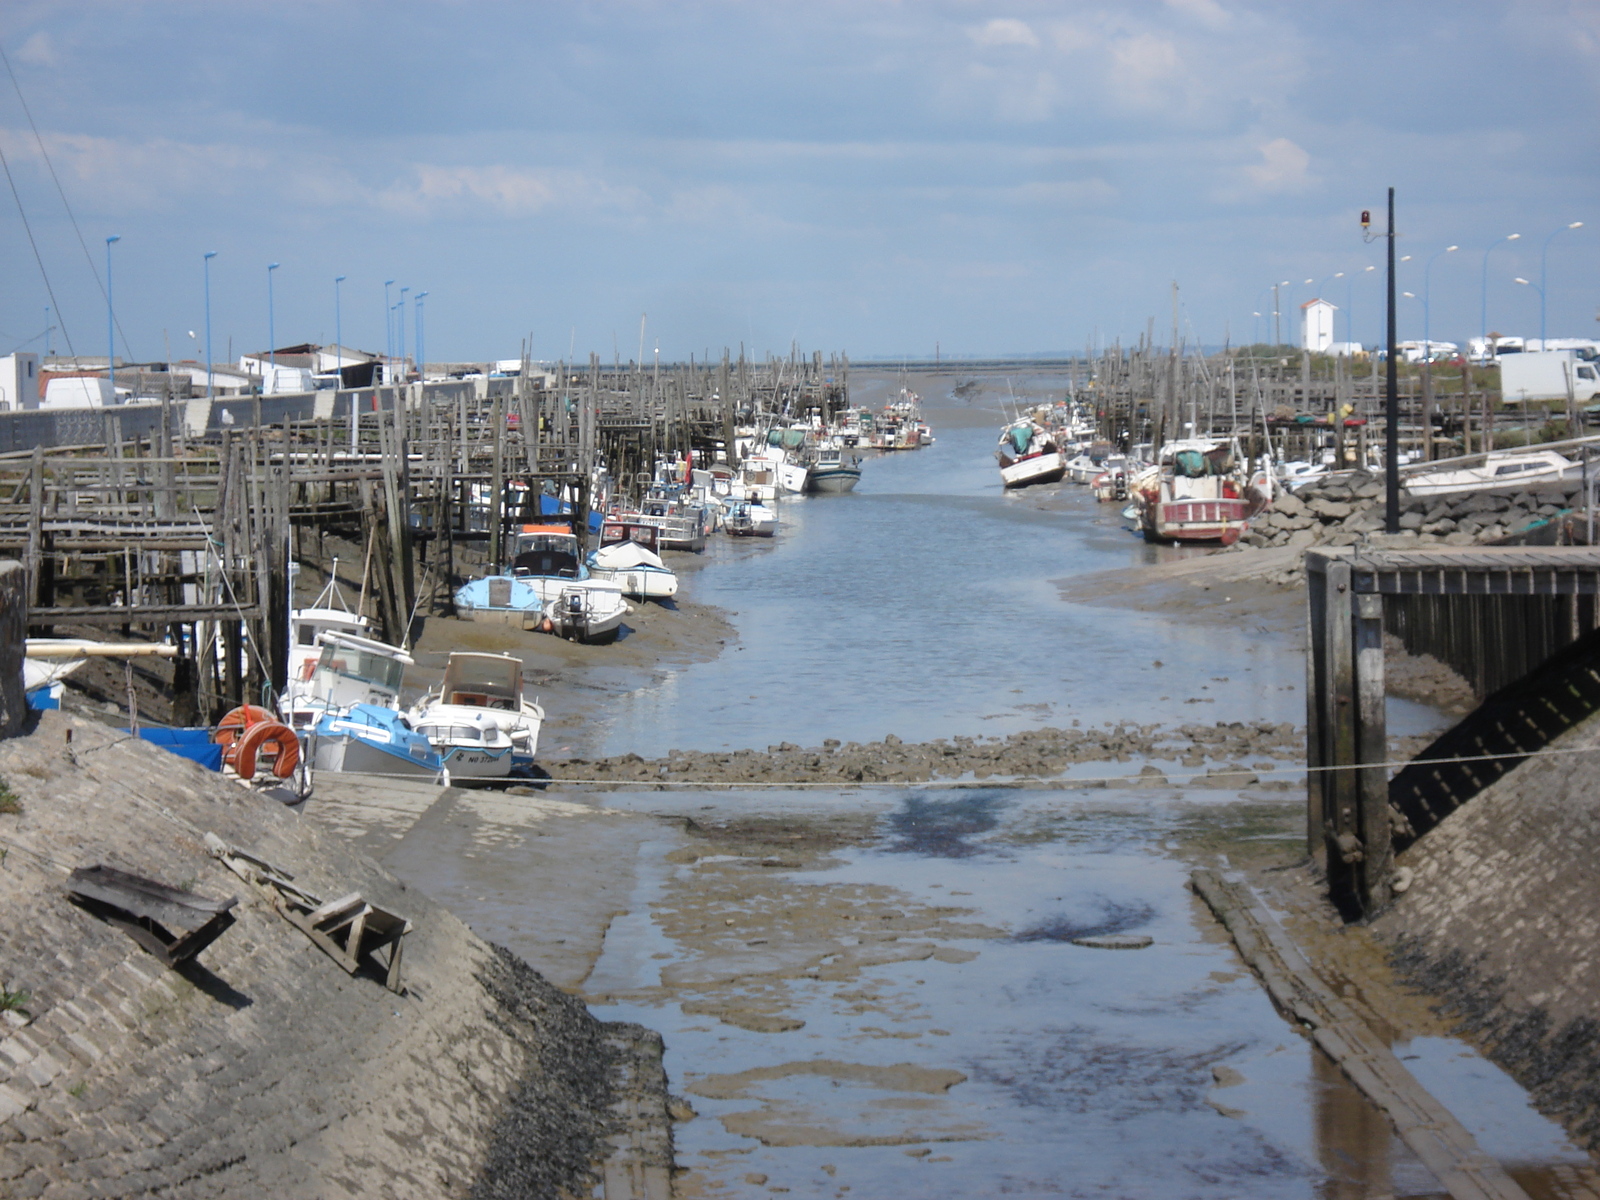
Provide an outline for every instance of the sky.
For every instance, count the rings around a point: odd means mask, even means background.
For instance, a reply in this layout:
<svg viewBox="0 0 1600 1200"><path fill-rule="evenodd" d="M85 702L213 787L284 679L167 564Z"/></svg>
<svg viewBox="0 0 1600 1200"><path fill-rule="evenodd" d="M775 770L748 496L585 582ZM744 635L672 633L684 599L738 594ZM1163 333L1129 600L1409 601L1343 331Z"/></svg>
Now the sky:
<svg viewBox="0 0 1600 1200"><path fill-rule="evenodd" d="M1321 4L1211 0L989 3L979 0L595 0L591 2L11 0L0 11L0 143L10 175L0 200L0 352L44 348L105 355L107 236L119 353L139 362L198 357L206 318L203 254L212 250L210 319L216 360L298 341L334 341L382 352L393 339L389 308L406 286L405 349L416 351L415 294L424 292L425 353L430 361L517 357L526 338L535 358L717 355L819 350L856 359L1064 352L1171 335L1175 281L1182 339L1207 345L1268 338L1275 282L1288 341L1303 303L1319 293L1339 306L1338 338L1381 340L1383 242L1362 240L1361 209L1381 228L1387 187L1396 188L1400 338L1539 333L1542 279L1549 336L1600 336L1600 0L1350 0Z"/></svg>

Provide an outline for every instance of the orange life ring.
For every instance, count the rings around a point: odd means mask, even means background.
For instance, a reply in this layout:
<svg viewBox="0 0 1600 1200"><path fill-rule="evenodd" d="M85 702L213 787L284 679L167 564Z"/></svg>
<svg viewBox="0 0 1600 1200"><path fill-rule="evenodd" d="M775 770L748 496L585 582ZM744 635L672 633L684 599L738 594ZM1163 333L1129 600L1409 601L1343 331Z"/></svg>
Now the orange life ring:
<svg viewBox="0 0 1600 1200"><path fill-rule="evenodd" d="M271 773L280 780L290 776L300 761L300 749L298 739L288 726L274 720L264 720L252 724L238 741L231 746L225 754L225 758L241 779L249 780L255 775L260 755L271 755Z"/></svg>
<svg viewBox="0 0 1600 1200"><path fill-rule="evenodd" d="M273 720L273 714L263 707L247 704L229 711L218 723L212 738L213 743L231 747L248 728L260 722Z"/></svg>

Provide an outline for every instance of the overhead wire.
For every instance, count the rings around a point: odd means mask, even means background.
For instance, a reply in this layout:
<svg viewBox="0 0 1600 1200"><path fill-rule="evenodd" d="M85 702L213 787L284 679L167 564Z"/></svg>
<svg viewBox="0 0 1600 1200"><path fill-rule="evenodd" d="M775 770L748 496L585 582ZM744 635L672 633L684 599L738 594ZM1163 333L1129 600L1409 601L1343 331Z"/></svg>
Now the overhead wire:
<svg viewBox="0 0 1600 1200"><path fill-rule="evenodd" d="M86 261L104 299L109 303L109 298L104 281L99 276L97 267L48 153L37 125L20 87L20 83L2 46L0 46L0 62L4 65L35 138L37 145L85 256ZM131 360L132 356L126 336L120 324L113 314L116 329L123 342L125 356ZM63 317L62 325L65 336L65 323Z"/></svg>
<svg viewBox="0 0 1600 1200"><path fill-rule="evenodd" d="M3 169L15 201L31 247L53 307L58 315L63 336L73 357L77 357L58 302L54 294L48 271L46 269L7 159L0 145L0 165Z"/></svg>

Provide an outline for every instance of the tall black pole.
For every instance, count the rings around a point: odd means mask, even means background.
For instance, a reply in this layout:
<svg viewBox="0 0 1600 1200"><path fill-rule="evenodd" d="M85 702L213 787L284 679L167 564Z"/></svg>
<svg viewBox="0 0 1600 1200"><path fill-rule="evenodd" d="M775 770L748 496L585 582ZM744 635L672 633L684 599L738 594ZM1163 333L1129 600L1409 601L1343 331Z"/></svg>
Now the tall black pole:
<svg viewBox="0 0 1600 1200"><path fill-rule="evenodd" d="M1395 258L1395 190L1391 186L1388 190L1387 321L1385 420L1386 424L1385 457L1386 491L1386 510L1385 531L1389 534L1398 534L1400 510L1398 462L1399 448L1399 415L1398 411Z"/></svg>

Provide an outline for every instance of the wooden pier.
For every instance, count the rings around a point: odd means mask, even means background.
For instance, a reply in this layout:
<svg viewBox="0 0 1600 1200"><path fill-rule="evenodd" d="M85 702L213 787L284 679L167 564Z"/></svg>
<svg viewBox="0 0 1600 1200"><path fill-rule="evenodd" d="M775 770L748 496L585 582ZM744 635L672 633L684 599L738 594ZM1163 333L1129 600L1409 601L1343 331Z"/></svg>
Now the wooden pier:
<svg viewBox="0 0 1600 1200"><path fill-rule="evenodd" d="M1427 832L1473 795L1600 708L1600 547L1486 547L1443 550L1374 550L1352 547L1307 551L1308 624L1307 681L1307 848L1326 865L1330 896L1349 919L1373 915L1390 900L1393 853ZM1385 710L1384 631L1396 634L1409 652L1434 656L1470 681L1482 704L1390 778Z"/></svg>
<svg viewBox="0 0 1600 1200"><path fill-rule="evenodd" d="M330 536L362 548L361 590L383 639L407 645L417 617L449 611L462 544L495 568L504 562L511 528L536 516L544 495L568 504L579 538L585 537L593 482L603 468L621 502L639 501L659 460L735 461L735 429L761 414L777 421L831 418L849 404L849 360L817 354L756 363L724 353L720 362L650 366L559 363L549 370L526 361L520 376L261 397L199 399L99 410L0 414L0 446L27 442L31 449L0 454L0 552L26 564L30 635L47 637L61 626L113 628L178 647L172 682L174 723L212 722L230 707L276 695L284 687L288 652L291 562L331 571Z"/></svg>

